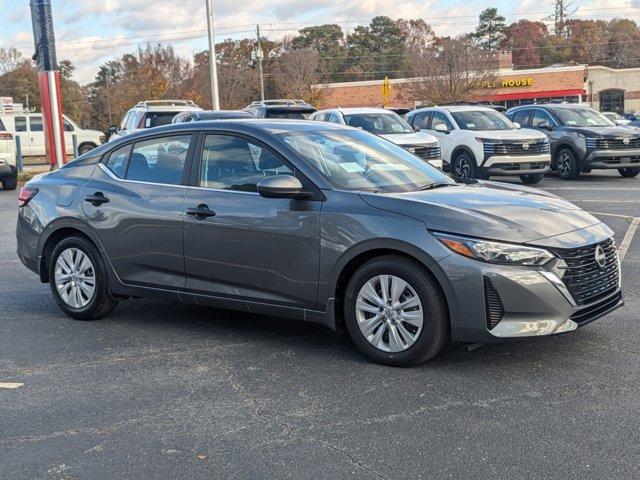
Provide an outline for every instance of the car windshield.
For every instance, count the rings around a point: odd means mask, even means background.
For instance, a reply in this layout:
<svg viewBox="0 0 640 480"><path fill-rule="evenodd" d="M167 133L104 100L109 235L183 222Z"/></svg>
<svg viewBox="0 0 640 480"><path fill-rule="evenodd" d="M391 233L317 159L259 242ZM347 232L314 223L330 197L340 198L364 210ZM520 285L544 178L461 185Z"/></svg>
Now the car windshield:
<svg viewBox="0 0 640 480"><path fill-rule="evenodd" d="M144 128L150 128L160 126L168 125L172 123L172 120L177 113L178 112L148 112L145 117Z"/></svg>
<svg viewBox="0 0 640 480"><path fill-rule="evenodd" d="M481 111L465 111L451 112L452 116L460 129L477 131L496 130L511 130L517 128L511 121L502 114L494 111Z"/></svg>
<svg viewBox="0 0 640 480"><path fill-rule="evenodd" d="M308 163L321 173L335 188L354 191L391 192L402 192L420 190L435 184L454 184L447 176L410 153L388 141L363 131L349 131L319 130L321 131L281 133L285 142L291 147Z"/></svg>
<svg viewBox="0 0 640 480"><path fill-rule="evenodd" d="M345 123L350 126L363 129L368 132L380 135L389 134L394 134L413 133L413 129L395 113L371 113L369 114L350 114L344 115Z"/></svg>
<svg viewBox="0 0 640 480"><path fill-rule="evenodd" d="M555 110L555 112L562 125L573 127L603 127L614 126L613 122L597 111L585 108L575 109L564 108Z"/></svg>

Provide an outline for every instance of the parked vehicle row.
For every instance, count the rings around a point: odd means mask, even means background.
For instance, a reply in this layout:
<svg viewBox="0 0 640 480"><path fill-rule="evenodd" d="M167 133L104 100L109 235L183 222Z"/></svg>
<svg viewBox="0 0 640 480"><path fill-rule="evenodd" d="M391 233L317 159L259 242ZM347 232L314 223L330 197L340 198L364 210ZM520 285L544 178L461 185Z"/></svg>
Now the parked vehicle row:
<svg viewBox="0 0 640 480"><path fill-rule="evenodd" d="M58 170L30 180L20 192L16 250L22 263L49 284L55 301L66 314L75 319L94 320L109 314L119 301L130 297L158 296L176 301L294 318L346 329L356 347L371 359L390 365L406 366L424 362L442 350L449 340L464 342L497 342L515 338L568 333L622 306L620 267L611 230L598 219L552 194L510 184L456 182L395 143L357 128L325 122L244 119L209 122L183 122L125 135L83 155Z"/></svg>

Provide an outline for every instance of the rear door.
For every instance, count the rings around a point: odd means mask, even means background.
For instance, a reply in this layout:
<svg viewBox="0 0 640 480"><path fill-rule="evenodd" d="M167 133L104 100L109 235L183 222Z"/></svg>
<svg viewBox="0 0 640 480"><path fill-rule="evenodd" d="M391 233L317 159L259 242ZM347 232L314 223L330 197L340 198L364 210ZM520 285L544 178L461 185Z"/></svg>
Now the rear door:
<svg viewBox="0 0 640 480"><path fill-rule="evenodd" d="M302 308L314 308L316 304L319 262L320 201L265 198L256 193L256 183L266 177L274 175L296 175L307 188L315 188L279 155L265 145L252 138L224 133L208 133L197 156L202 161L192 175L192 183L198 186L189 187L185 200L184 237L186 280L187 290L194 293ZM205 215L189 214L201 210Z"/></svg>
<svg viewBox="0 0 640 480"><path fill-rule="evenodd" d="M188 164L192 154L195 134L187 132L150 138L127 144L111 152L96 169L92 178L82 189L84 211L100 239L117 274L125 284L174 290L184 288L184 269L182 223Z"/></svg>
<svg viewBox="0 0 640 480"><path fill-rule="evenodd" d="M29 133L28 122L28 118L24 115L19 115L14 118L14 127L15 135L20 137L21 151L24 156L31 156L31 138Z"/></svg>

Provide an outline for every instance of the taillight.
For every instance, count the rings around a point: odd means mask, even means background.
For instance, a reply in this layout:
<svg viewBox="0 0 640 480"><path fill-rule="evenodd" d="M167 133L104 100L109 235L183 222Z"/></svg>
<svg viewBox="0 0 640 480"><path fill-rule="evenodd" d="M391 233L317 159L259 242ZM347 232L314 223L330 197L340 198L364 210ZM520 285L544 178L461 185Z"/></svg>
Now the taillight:
<svg viewBox="0 0 640 480"><path fill-rule="evenodd" d="M23 187L20 192L18 198L18 203L19 207L23 207L27 205L33 198L38 192L38 189L34 188Z"/></svg>
<svg viewBox="0 0 640 480"><path fill-rule="evenodd" d="M9 141L13 140L13 136L11 133L7 132L0 132L0 140L9 140Z"/></svg>

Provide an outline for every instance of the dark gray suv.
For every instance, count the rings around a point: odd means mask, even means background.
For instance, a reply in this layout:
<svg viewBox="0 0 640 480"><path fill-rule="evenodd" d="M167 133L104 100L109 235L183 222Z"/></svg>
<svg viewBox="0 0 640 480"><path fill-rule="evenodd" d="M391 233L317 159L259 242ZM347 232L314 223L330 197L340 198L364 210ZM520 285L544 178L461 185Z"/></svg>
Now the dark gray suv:
<svg viewBox="0 0 640 480"><path fill-rule="evenodd" d="M619 264L611 229L581 209L551 194L525 187L486 182L459 184L400 147L362 130L320 122L265 120L190 122L138 132L93 150L55 172L36 177L21 190L17 232L19 259L48 283L59 307L72 318L91 321L110 313L122 298L148 296L322 323L337 331L345 326L356 346L375 361L402 366L417 364L436 355L448 341L487 342L572 331L622 305Z"/></svg>
<svg viewBox="0 0 640 480"><path fill-rule="evenodd" d="M507 110L507 117L525 127L537 129L547 134L550 140L552 158L551 169L556 170L562 179L576 179L582 172L587 173L595 169L617 169L622 177L636 177L640 172L640 133L625 127L617 126L603 115L587 105L579 104L549 104L541 105L518 106Z"/></svg>

